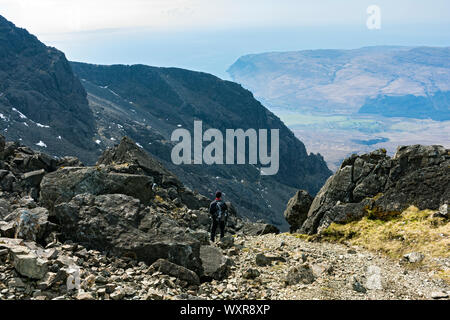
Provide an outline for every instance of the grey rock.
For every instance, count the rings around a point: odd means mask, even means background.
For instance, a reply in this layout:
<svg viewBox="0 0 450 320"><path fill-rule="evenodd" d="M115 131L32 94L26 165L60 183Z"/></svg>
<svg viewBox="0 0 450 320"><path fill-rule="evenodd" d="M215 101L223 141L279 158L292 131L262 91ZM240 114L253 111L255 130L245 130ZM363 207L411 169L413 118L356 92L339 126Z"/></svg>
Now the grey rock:
<svg viewBox="0 0 450 320"><path fill-rule="evenodd" d="M211 246L201 246L200 251L200 258L202 263L203 271L201 278L202 281L218 280L222 280L227 277L230 271L230 263L229 259L224 256L219 248Z"/></svg>
<svg viewBox="0 0 450 320"><path fill-rule="evenodd" d="M40 169L35 171L27 172L22 175L22 179L25 184L31 187L38 187L40 184L45 174L46 173L44 169Z"/></svg>
<svg viewBox="0 0 450 320"><path fill-rule="evenodd" d="M251 268L247 270L246 271L243 275L243 278L248 279L255 279L260 276L260 272L256 269Z"/></svg>
<svg viewBox="0 0 450 320"><path fill-rule="evenodd" d="M358 277L354 275L352 275L349 280L349 285L354 291L362 293L366 293L367 291L367 290L362 283L362 280Z"/></svg>
<svg viewBox="0 0 450 320"><path fill-rule="evenodd" d="M119 145L118 145L106 150L102 155L97 162L97 165L118 165L125 164L127 165L126 172L131 174L144 175L152 177L155 183L169 189L170 186L178 187L182 186L179 180L158 161L151 156L142 149L138 147L132 139L128 137L123 137Z"/></svg>
<svg viewBox="0 0 450 320"><path fill-rule="evenodd" d="M188 269L170 262L164 259L159 259L151 265L151 268L164 274L175 277L188 283L194 285L200 285L200 279L196 273Z"/></svg>
<svg viewBox="0 0 450 320"><path fill-rule="evenodd" d="M38 207L31 209L17 209L14 213L15 216L17 216L17 222L16 226L15 237L26 240L37 241L42 239L45 235L48 224L48 218L49 214L47 208Z"/></svg>
<svg viewBox="0 0 450 320"><path fill-rule="evenodd" d="M316 278L317 277L318 277L326 275L331 273L333 269L332 270L332 266L326 263L319 263L317 264L313 264L311 265L311 269Z"/></svg>
<svg viewBox="0 0 450 320"><path fill-rule="evenodd" d="M434 217L446 218L447 220L449 217L449 209L448 204L444 204L440 206L438 211L434 213Z"/></svg>
<svg viewBox="0 0 450 320"><path fill-rule="evenodd" d="M315 280L314 274L308 264L304 264L295 267L291 267L288 271L285 281L286 285L294 285L299 283L306 284L310 284L314 282Z"/></svg>
<svg viewBox="0 0 450 320"><path fill-rule="evenodd" d="M47 273L48 267L47 261L46 261L31 253L24 255L19 255L15 256L13 264L18 273L29 278L36 279L40 279L44 278L45 274Z"/></svg>
<svg viewBox="0 0 450 320"><path fill-rule="evenodd" d="M256 255L255 262L258 266L266 266L271 264L272 262L272 260L267 257L263 254L260 253Z"/></svg>
<svg viewBox="0 0 450 320"><path fill-rule="evenodd" d="M404 261L411 263L418 263L422 261L425 257L422 253L418 252L410 252L412 253L405 254L403 257Z"/></svg>
<svg viewBox="0 0 450 320"><path fill-rule="evenodd" d="M198 210L199 209L203 207L204 207L208 208L210 203L209 199L197 193L195 193L191 190L186 188L181 188L180 192L179 192L181 199L182 202L190 209Z"/></svg>
<svg viewBox="0 0 450 320"><path fill-rule="evenodd" d="M2 237L13 238L14 238L16 227L16 223L17 222L13 221L8 222L0 221L0 234Z"/></svg>
<svg viewBox="0 0 450 320"><path fill-rule="evenodd" d="M294 232L299 229L307 218L308 212L312 203L313 199L306 190L299 190L294 197L289 200L287 207L284 213L284 217L290 225L290 231Z"/></svg>
<svg viewBox="0 0 450 320"><path fill-rule="evenodd" d="M262 223L257 223L245 222L243 227L241 231L244 235L255 236L269 234L277 234L280 232L278 228L270 224Z"/></svg>
<svg viewBox="0 0 450 320"><path fill-rule="evenodd" d="M209 245L210 243L210 239L209 234L207 231L203 230L195 230L195 231L190 229L189 234L190 235L194 238L199 241L201 245Z"/></svg>
<svg viewBox="0 0 450 320"><path fill-rule="evenodd" d="M233 247L234 245L234 238L231 236L228 235L220 239L219 244L218 244L220 248L224 249L228 249Z"/></svg>

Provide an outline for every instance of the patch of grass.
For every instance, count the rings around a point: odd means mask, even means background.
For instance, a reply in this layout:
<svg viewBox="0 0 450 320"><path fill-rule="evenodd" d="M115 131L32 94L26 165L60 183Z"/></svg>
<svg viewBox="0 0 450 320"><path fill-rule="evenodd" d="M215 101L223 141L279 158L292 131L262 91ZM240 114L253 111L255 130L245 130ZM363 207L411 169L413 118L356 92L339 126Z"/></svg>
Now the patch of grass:
<svg viewBox="0 0 450 320"><path fill-rule="evenodd" d="M288 234L291 236L295 237L295 238L307 241L310 241L315 237L311 235L296 233L292 233L294 234Z"/></svg>
<svg viewBox="0 0 450 320"><path fill-rule="evenodd" d="M450 258L450 224L443 218L435 218L431 215L435 212L431 210L421 210L412 206L403 212L395 215L391 214L382 215L379 211L360 220L343 225L332 223L320 236L321 240L336 242L348 242L353 245L361 246L372 251L381 252L393 258L401 258L405 253L416 252L422 252L425 256L424 265L432 266L432 258ZM450 271L443 271L441 278L445 278L450 282Z"/></svg>

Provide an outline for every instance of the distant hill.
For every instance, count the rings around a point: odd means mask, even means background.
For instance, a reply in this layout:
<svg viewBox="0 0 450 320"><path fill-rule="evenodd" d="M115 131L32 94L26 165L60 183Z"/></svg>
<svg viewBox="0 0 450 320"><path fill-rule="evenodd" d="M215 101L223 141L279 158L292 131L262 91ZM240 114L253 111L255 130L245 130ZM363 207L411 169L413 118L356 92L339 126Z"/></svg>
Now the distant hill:
<svg viewBox="0 0 450 320"><path fill-rule="evenodd" d="M342 113L356 113L368 100L383 97L381 103L394 102L387 114L392 114L395 108L407 109L402 103L411 103L418 107L423 99L437 93L450 91L450 48L416 47L385 47L381 46L349 50L312 50L292 52L277 52L247 55L240 58L227 70L232 78L253 92L255 96L268 106L313 112ZM435 115L436 108L429 108L427 103L420 112L416 110L408 116L428 117L440 120L440 117ZM448 112L448 104L443 107L438 107ZM406 116L407 112L397 112Z"/></svg>
<svg viewBox="0 0 450 320"><path fill-rule="evenodd" d="M94 161L97 150L94 141L94 136L96 132L94 118L86 97L86 93L78 78L74 76L71 68L63 53L42 43L34 36L0 16L0 128L3 134L10 140L20 140L25 144L54 155L76 155L85 161Z"/></svg>

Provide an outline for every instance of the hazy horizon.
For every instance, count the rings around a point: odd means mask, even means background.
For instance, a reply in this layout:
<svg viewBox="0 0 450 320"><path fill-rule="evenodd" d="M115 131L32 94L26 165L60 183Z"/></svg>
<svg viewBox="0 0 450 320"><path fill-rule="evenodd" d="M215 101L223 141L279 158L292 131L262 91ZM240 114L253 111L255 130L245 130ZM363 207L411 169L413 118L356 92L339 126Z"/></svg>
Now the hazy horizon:
<svg viewBox="0 0 450 320"><path fill-rule="evenodd" d="M407 46L433 46L446 47L450 45L450 2L442 0L431 0L426 3L415 0L402 0L392 3L386 0L371 1L359 0L332 1L324 0L314 2L287 0L276 1L268 0L223 1L189 0L150 1L132 0L126 2L116 0L82 1L66 0L0 0L0 14L20 27L25 28L46 44L55 47L64 52L69 60L99 64L143 64L164 67L176 67L211 73L225 79L230 79L226 71L241 55L279 51L293 51L315 49L354 49L370 46L384 45ZM366 25L368 5L377 4L381 10L381 30L369 30Z"/></svg>

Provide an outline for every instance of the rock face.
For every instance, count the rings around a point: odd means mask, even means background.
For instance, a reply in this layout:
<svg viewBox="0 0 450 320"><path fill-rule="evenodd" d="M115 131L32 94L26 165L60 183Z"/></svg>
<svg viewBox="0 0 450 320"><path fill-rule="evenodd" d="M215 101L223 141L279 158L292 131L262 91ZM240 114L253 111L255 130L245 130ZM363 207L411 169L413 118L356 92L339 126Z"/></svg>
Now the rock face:
<svg viewBox="0 0 450 320"><path fill-rule="evenodd" d="M308 192L304 190L299 190L294 197L289 200L287 207L284 213L285 218L290 225L290 232L294 232L299 229L307 218L309 210L313 200L313 197L310 196Z"/></svg>
<svg viewBox="0 0 450 320"><path fill-rule="evenodd" d="M91 194L76 195L70 202L65 202L55 206L53 213L62 228L62 233L66 239L79 242L87 247L110 252L119 256L127 256L151 264L160 258L167 259L172 262L201 274L202 270L199 254L200 244L197 240L188 236L171 220L143 209L139 200L120 194L111 194L95 196ZM159 223L150 224L150 229L148 219L158 219ZM140 229L141 223L146 223L145 231Z"/></svg>
<svg viewBox="0 0 450 320"><path fill-rule="evenodd" d="M94 142L95 126L94 119L86 97L86 92L78 79L73 73L71 67L64 54L56 49L44 45L34 36L0 16L0 112L1 116L0 129L9 139L14 140L22 139L23 143L29 146L33 146L54 155L76 155L85 160L92 160L96 149Z"/></svg>
<svg viewBox="0 0 450 320"><path fill-rule="evenodd" d="M420 209L431 209L436 210L450 198L450 151L440 146L427 146L415 145L399 147L393 159L387 156L385 150L379 150L360 156L354 155L343 162L338 172L329 179L315 198L309 210L307 219L303 224L300 231L304 233L313 234L327 228L332 222L343 223L359 219L368 214L376 218L384 219L401 212L412 204Z"/></svg>

